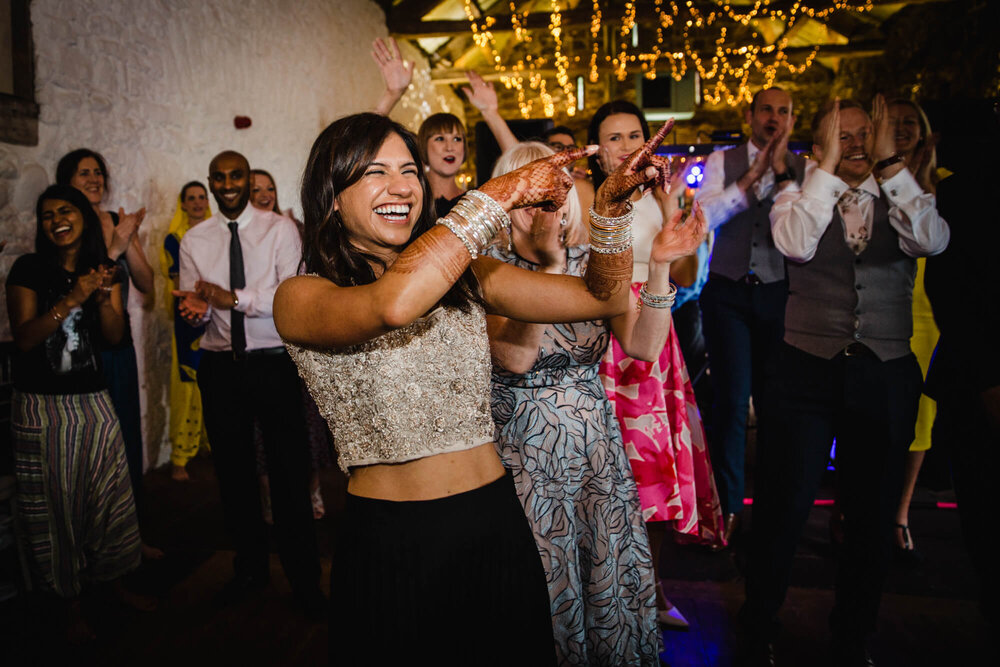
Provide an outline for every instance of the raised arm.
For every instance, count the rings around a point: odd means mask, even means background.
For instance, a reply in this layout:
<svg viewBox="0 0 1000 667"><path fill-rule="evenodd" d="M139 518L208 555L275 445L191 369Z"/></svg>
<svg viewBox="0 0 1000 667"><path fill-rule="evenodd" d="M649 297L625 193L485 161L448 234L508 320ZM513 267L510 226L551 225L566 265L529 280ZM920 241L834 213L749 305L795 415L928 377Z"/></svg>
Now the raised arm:
<svg viewBox="0 0 1000 667"><path fill-rule="evenodd" d="M606 318L622 314L628 306L632 269L631 228L631 195L640 186L668 188L670 170L666 159L652 153L673 126L668 121L652 139L608 176L597 193L591 221L591 254L583 280L568 276L554 276L525 271L489 258L482 258L476 261L474 268L491 312L524 321L554 323ZM567 151L554 157L574 155L574 151Z"/></svg>
<svg viewBox="0 0 1000 667"><path fill-rule="evenodd" d="M480 112L500 147L502 153L519 142L510 129L506 121L500 116L498 108L498 99L493 83L485 81L479 74L470 70L466 74L470 85L461 89L469 100Z"/></svg>
<svg viewBox="0 0 1000 667"><path fill-rule="evenodd" d="M638 360L655 361L666 343L671 322L671 308L677 290L670 283L670 275L673 269L672 263L692 255L703 241L707 232L707 221L699 204L695 203L690 216L682 223L683 210L675 211L671 219L666 222L653 241L649 266L649 276L640 293L640 301L631 295L630 301L632 305L626 312L612 319L611 324L613 332L627 355Z"/></svg>
<svg viewBox="0 0 1000 667"><path fill-rule="evenodd" d="M393 329L407 325L433 308L461 276L472 260L472 251L480 252L500 229L495 213L531 205L555 210L563 204L572 181L564 169L566 165L590 153L592 149L575 149L533 162L519 169L488 181L479 190L491 200L490 204L469 193L443 221L411 243L373 283L354 287L342 287L320 278L304 276L285 281L275 294L274 317L279 333L289 341L325 347L340 347L366 341ZM531 276L531 272L509 267L520 274Z"/></svg>
<svg viewBox="0 0 1000 667"><path fill-rule="evenodd" d="M414 62L405 61L402 57L397 44L393 38L387 37L384 41L380 38L375 39L372 46L372 56L380 70L385 86L384 92L373 110L377 114L387 116L409 88L413 76Z"/></svg>

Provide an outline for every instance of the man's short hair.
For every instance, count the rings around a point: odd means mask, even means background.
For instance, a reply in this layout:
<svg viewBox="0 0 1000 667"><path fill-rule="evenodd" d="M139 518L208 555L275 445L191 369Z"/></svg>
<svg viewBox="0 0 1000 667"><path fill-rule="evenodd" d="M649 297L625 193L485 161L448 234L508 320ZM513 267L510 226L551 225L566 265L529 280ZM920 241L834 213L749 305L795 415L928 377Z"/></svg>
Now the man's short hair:
<svg viewBox="0 0 1000 667"><path fill-rule="evenodd" d="M823 119L833 110L834 100L830 100L823 104L814 116L811 125L811 131L814 143L819 144L819 129ZM867 112L861 104L850 98L844 98L839 101L841 111L852 108L859 109L866 113Z"/></svg>
<svg viewBox="0 0 1000 667"><path fill-rule="evenodd" d="M546 142L554 135L563 134L573 137L575 143L575 134L571 129L563 125L557 125L543 133L542 136L543 141Z"/></svg>
<svg viewBox="0 0 1000 667"><path fill-rule="evenodd" d="M787 93L784 89L778 86L772 86L767 88L763 88L757 91L752 97L749 109L751 114L755 112L756 106L757 101L759 96L764 92L773 90Z"/></svg>

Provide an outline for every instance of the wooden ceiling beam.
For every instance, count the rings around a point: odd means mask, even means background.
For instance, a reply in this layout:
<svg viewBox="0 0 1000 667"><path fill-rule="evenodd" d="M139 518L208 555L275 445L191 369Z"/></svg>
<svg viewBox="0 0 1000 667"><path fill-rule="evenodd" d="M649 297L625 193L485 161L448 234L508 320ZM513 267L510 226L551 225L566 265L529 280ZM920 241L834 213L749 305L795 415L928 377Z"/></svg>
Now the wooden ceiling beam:
<svg viewBox="0 0 1000 667"><path fill-rule="evenodd" d="M878 41L871 41L854 44L830 45L820 46L816 57L858 58L877 56L884 54L884 42ZM431 78L433 83L441 85L452 85L467 84L465 70L451 68L431 70ZM810 54L814 47L796 47L785 49L785 53L791 57L806 56ZM572 78L578 76L585 76L589 74L589 67L578 65L567 68L567 74ZM486 80L499 80L504 74L493 71L479 73ZM534 70L545 77L553 77L557 74L555 68ZM627 67L627 72L634 73L643 71L641 65L633 63ZM611 68L607 66L599 71L610 72Z"/></svg>
<svg viewBox="0 0 1000 667"><path fill-rule="evenodd" d="M420 21L409 10L405 1L387 16L387 26L391 34L396 38L409 39L450 36L471 32L468 20L444 20ZM591 7L582 4L577 9L563 12L561 16L562 28L585 27L591 24ZM525 28L534 30L547 28L549 23L549 12L532 12L525 18L523 23ZM489 28L493 33L513 31L509 14L494 15L495 24ZM872 5L913 4L922 4L934 2L950 2L950 0L872 0ZM646 3L641 3L638 9L636 20L641 24L652 24L656 19L651 11L652 5L647 10ZM616 8L607 8L603 10L605 20L616 24L621 20ZM700 8L718 10L718 4L699 2ZM784 7L780 2L770 4L771 8ZM791 7L792 1L788 0L787 5Z"/></svg>

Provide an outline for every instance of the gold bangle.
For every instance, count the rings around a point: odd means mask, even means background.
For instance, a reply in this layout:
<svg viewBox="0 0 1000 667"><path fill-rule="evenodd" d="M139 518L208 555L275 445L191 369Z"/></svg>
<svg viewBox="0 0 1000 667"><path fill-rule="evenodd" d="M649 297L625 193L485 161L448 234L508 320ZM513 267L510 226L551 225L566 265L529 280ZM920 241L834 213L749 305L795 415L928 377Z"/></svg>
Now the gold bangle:
<svg viewBox="0 0 1000 667"><path fill-rule="evenodd" d="M56 309L55 305L50 308L49 314L53 317L53 319L58 322L62 322L65 318L65 315L59 315Z"/></svg>

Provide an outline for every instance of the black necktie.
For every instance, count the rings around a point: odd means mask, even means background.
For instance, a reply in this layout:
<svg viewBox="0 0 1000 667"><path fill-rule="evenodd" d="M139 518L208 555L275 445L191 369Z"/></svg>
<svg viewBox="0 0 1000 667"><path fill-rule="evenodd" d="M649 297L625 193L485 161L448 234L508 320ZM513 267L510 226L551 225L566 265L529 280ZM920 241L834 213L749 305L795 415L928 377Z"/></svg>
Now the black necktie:
<svg viewBox="0 0 1000 667"><path fill-rule="evenodd" d="M238 230L238 223L231 220L228 224L231 234L229 251L230 265L230 290L242 289L246 286L243 257ZM234 356L242 356L246 350L246 340L244 314L234 308L231 312L231 346Z"/></svg>

